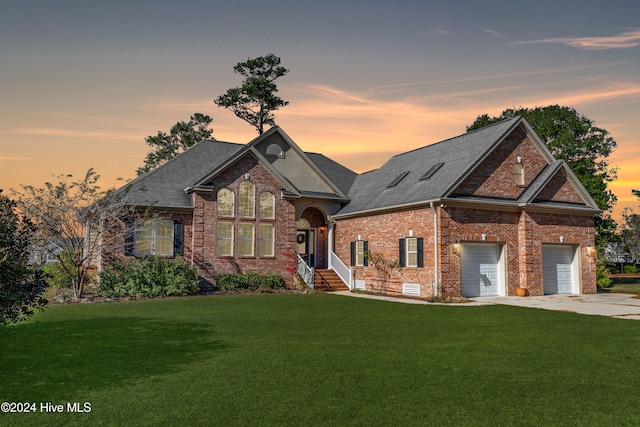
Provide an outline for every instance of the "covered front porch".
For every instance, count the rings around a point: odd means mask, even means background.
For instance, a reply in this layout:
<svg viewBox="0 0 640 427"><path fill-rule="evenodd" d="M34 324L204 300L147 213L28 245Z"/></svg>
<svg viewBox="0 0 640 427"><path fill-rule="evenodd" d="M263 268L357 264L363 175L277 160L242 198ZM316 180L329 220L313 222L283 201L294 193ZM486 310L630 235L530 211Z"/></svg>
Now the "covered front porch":
<svg viewBox="0 0 640 427"><path fill-rule="evenodd" d="M328 221L326 212L320 207L314 206L308 206L303 208L297 217L295 237L295 249L298 262L298 272L308 286L313 289L329 291L351 289L351 275L350 271L333 252L333 223ZM337 264L339 272L334 271Z"/></svg>

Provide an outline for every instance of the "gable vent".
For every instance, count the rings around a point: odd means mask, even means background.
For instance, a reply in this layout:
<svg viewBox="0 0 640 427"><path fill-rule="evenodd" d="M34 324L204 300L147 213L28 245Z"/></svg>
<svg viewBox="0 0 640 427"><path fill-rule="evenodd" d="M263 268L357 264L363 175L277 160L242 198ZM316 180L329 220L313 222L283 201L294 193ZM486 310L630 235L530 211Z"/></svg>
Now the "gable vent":
<svg viewBox="0 0 640 427"><path fill-rule="evenodd" d="M409 171L405 171L398 175L387 187L388 188L396 186L407 174L408 176Z"/></svg>
<svg viewBox="0 0 640 427"><path fill-rule="evenodd" d="M431 166L420 178L420 180L425 180L430 178L445 164L442 162Z"/></svg>
<svg viewBox="0 0 640 427"><path fill-rule="evenodd" d="M268 155L277 157L282 158L284 157L284 153L282 149L279 145L275 144L272 144L267 147L266 154Z"/></svg>

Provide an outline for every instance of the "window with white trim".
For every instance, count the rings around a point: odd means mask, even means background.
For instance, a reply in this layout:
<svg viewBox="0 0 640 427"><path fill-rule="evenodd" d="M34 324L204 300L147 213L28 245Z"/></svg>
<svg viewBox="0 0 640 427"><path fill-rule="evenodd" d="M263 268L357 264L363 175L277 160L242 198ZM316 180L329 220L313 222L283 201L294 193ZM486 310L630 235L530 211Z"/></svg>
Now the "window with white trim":
<svg viewBox="0 0 640 427"><path fill-rule="evenodd" d="M259 242L259 250L258 254L262 257L270 257L274 256L274 225L269 223L265 224L259 224L258 238Z"/></svg>
<svg viewBox="0 0 640 427"><path fill-rule="evenodd" d="M230 217L234 217L234 195L232 191L226 188L220 189L217 194L217 212L218 216Z"/></svg>
<svg viewBox="0 0 640 427"><path fill-rule="evenodd" d="M242 223L242 222L238 224L237 243L237 252L238 256L254 256L254 223Z"/></svg>
<svg viewBox="0 0 640 427"><path fill-rule="evenodd" d="M365 260L365 241L360 240L355 242L355 265L358 266L364 266Z"/></svg>
<svg viewBox="0 0 640 427"><path fill-rule="evenodd" d="M240 184L239 189L239 216L246 218L255 218L255 186L249 181L245 181Z"/></svg>
<svg viewBox="0 0 640 427"><path fill-rule="evenodd" d="M216 249L216 254L219 256L233 256L233 222L217 222Z"/></svg>
<svg viewBox="0 0 640 427"><path fill-rule="evenodd" d="M406 238L406 267L418 267L418 239L414 237Z"/></svg>

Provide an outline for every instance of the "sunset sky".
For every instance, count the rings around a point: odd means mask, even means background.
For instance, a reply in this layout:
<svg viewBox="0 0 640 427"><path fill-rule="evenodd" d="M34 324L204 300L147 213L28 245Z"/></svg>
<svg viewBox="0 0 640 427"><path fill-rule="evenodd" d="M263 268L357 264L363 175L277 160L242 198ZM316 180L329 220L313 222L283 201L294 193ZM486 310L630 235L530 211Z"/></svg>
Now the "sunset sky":
<svg viewBox="0 0 640 427"><path fill-rule="evenodd" d="M214 137L222 141L247 142L257 135L251 126L213 103L213 99L241 82L241 76L233 74L233 65L248 58L274 53L291 72L278 81L279 95L291 103L277 113L276 122L306 151L324 153L359 173L379 167L389 156L458 135L481 114L497 115L506 108L544 106L554 104L571 106L609 131L619 145L609 162L619 168L618 179L610 187L618 197L614 218L626 206L640 207L630 190L640 185L640 2L626 0L538 1L534 2L472 1L351 1L347 0L223 1L185 0L178 1L6 0L0 6L0 189L20 188L20 184L41 185L58 173L81 175L92 166L108 186L118 185L116 178L132 179L148 151L144 138L200 111L213 117Z"/></svg>

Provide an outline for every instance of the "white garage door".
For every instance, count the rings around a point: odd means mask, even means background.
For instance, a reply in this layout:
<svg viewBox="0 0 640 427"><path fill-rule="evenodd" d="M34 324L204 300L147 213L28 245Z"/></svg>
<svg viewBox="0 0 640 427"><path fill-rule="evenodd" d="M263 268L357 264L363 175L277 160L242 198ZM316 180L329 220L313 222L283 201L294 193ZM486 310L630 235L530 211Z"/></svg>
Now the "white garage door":
<svg viewBox="0 0 640 427"><path fill-rule="evenodd" d="M500 246L497 244L474 244L468 243L461 245L461 274L462 296L469 297L499 295L500 289L500 276L499 272Z"/></svg>
<svg viewBox="0 0 640 427"><path fill-rule="evenodd" d="M572 271L573 253L573 248L570 246L554 245L548 245L542 247L543 257L543 270L544 294L573 293L573 275Z"/></svg>

